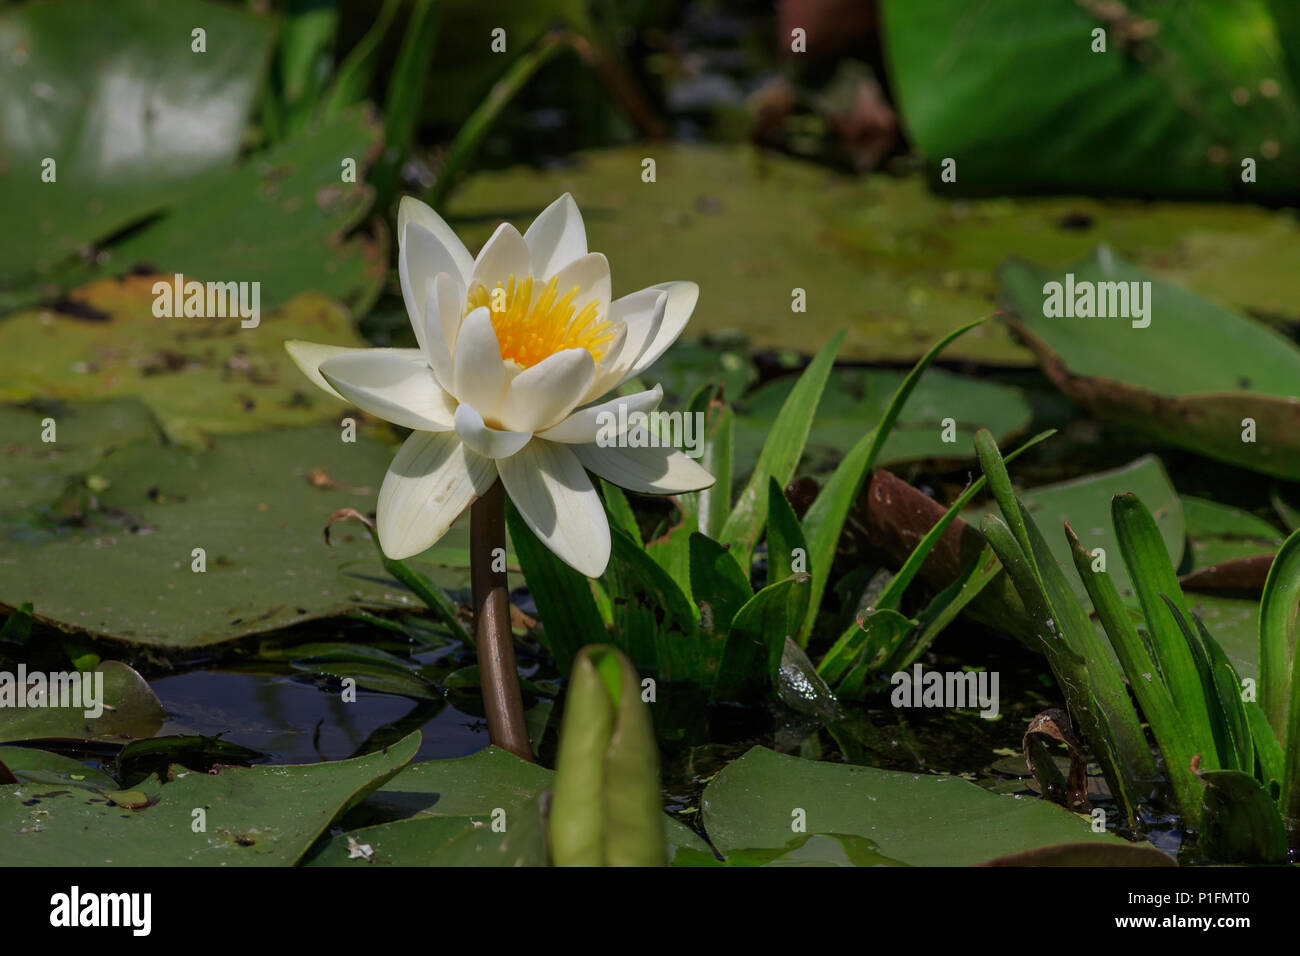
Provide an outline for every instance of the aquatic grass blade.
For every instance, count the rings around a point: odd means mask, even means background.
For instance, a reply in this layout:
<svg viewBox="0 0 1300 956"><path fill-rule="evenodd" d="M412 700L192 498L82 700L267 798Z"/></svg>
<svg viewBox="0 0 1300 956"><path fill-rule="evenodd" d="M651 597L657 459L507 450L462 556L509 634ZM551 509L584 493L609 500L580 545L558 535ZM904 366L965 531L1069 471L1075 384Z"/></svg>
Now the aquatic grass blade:
<svg viewBox="0 0 1300 956"><path fill-rule="evenodd" d="M923 374L940 352L956 339L985 321L981 319L953 331L936 343L913 367L896 391L880 422L858 441L839 464L809 509L803 520L804 533L809 547L809 566L811 577L809 607L800 630L799 642L805 645L827 585L836 548L844 523L905 403Z"/></svg>
<svg viewBox="0 0 1300 956"><path fill-rule="evenodd" d="M783 488L792 478L806 443L814 415L836 356L847 332L841 330L817 354L800 376L783 405L765 442L754 470L724 524L719 540L730 549L741 567L748 571L753 551L762 532L767 515L767 498L770 478ZM809 567L816 567L815 557Z"/></svg>
<svg viewBox="0 0 1300 956"><path fill-rule="evenodd" d="M1260 602L1259 631L1259 653L1260 703L1279 740L1287 740L1288 702L1295 699L1294 653L1297 637L1300 633L1300 529L1288 537L1277 553L1270 567Z"/></svg>
<svg viewBox="0 0 1300 956"><path fill-rule="evenodd" d="M1184 597L1156 524L1145 504L1133 494L1119 494L1112 499L1112 519L1120 549L1147 625L1147 638L1162 679L1194 738L1201 741L1213 741L1214 735L1200 672L1187 640L1161 595L1165 595L1185 618L1188 613ZM1216 755L1203 754L1207 769L1219 769L1209 763Z"/></svg>
<svg viewBox="0 0 1300 956"><path fill-rule="evenodd" d="M714 701L734 701L752 698L776 680L786 639L798 625L791 608L798 604L794 589L807 588L808 575L795 575L767 586L752 597L732 619L720 664L713 682L711 697Z"/></svg>

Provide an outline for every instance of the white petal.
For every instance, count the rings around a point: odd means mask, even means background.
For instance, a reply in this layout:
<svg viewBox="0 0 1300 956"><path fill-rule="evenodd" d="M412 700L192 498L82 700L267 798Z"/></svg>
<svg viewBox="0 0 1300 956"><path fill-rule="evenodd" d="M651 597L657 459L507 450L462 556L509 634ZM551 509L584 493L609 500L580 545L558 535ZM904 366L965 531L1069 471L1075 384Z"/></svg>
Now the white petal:
<svg viewBox="0 0 1300 956"><path fill-rule="evenodd" d="M610 319L626 330L620 347L618 342L611 343L602 359L597 376L585 400L596 399L631 377L631 371L637 360L656 337L661 327L668 302L668 292L657 288L649 288L631 294L611 303L609 313Z"/></svg>
<svg viewBox="0 0 1300 956"><path fill-rule="evenodd" d="M499 416L503 426L515 431L537 431L560 422L575 408L591 384L595 366L590 352L581 348L560 350L516 376L507 388Z"/></svg>
<svg viewBox="0 0 1300 956"><path fill-rule="evenodd" d="M502 223L484 245L475 261L467 292L480 284L491 291L498 282L504 283L511 274L519 281L531 274L531 254L527 245L515 227L508 223Z"/></svg>
<svg viewBox="0 0 1300 956"><path fill-rule="evenodd" d="M423 320L425 329L423 351L439 384L445 389L449 390L453 382L453 373L452 356L443 332L443 323L442 319L443 305L447 297L439 294L452 280L445 274L439 274L429 287Z"/></svg>
<svg viewBox="0 0 1300 956"><path fill-rule="evenodd" d="M490 459L508 458L521 450L533 436L531 432L505 431L491 428L485 424L480 414L467 404L463 403L457 408L454 419L456 433L469 448L476 453Z"/></svg>
<svg viewBox="0 0 1300 956"><path fill-rule="evenodd" d="M573 446L575 454L585 467L615 484L632 491L650 494L672 494L698 490L712 486L715 480L706 470L681 451L668 446L655 448L603 447L593 444Z"/></svg>
<svg viewBox="0 0 1300 956"><path fill-rule="evenodd" d="M648 413L658 407L663 397L662 387L657 385L654 389L615 398L603 403L578 410L554 427L538 433L543 439L570 444L588 444L596 442L606 420L605 416L613 416L614 431L605 430L607 434L622 435L627 417L634 412ZM620 407L626 408L626 412L620 415Z"/></svg>
<svg viewBox="0 0 1300 956"><path fill-rule="evenodd" d="M571 450L566 446L535 439L519 453L496 463L508 494L531 530L559 557L581 573L595 578L604 572L610 556L610 532L602 503L590 480Z"/></svg>
<svg viewBox="0 0 1300 956"><path fill-rule="evenodd" d="M479 307L466 316L462 323L456 346L453 374L454 385L453 392L457 399L471 405L486 417L495 417L505 390L506 374L488 307Z"/></svg>
<svg viewBox="0 0 1300 956"><path fill-rule="evenodd" d="M699 286L693 282L668 282L649 287L669 292L662 323L654 337L634 363L628 377L641 373L656 361L681 335L696 305L699 294Z"/></svg>
<svg viewBox="0 0 1300 956"><path fill-rule="evenodd" d="M309 342L302 340L286 340L284 344L287 351L299 368L309 380L330 395L342 401L349 401L320 375L319 366L325 359L344 354L363 354L385 353L399 356L412 360L419 360L423 357L419 349L383 349L342 347Z"/></svg>
<svg viewBox="0 0 1300 956"><path fill-rule="evenodd" d="M465 313L466 291L462 282L458 279L447 274L440 274L435 277L433 286L438 305L441 324L441 334L450 353L454 355L456 342Z"/></svg>
<svg viewBox="0 0 1300 956"><path fill-rule="evenodd" d="M428 230L444 247L447 254L455 264L456 268L454 273L461 283L467 282L473 266L473 258L460 239L446 222L428 205L411 196L404 196L399 203L397 236L404 236L407 223L414 223Z"/></svg>
<svg viewBox="0 0 1300 956"><path fill-rule="evenodd" d="M284 341L284 347L297 366L312 383L335 398L346 401L319 373L319 365L325 359L335 355L368 350L314 343L296 339Z"/></svg>
<svg viewBox="0 0 1300 956"><path fill-rule="evenodd" d="M401 234L398 264L399 280L408 315L420 347L425 345L424 310L434 278L439 272L459 276L459 266L444 244L430 231L418 223L410 222Z"/></svg>
<svg viewBox="0 0 1300 956"><path fill-rule="evenodd" d="M438 273L430 285L424 312L424 350L441 385L450 392L453 385L453 358L455 341L458 336L464 310L465 292L459 280L446 273Z"/></svg>
<svg viewBox="0 0 1300 956"><path fill-rule="evenodd" d="M588 253L568 263L555 274L557 282L557 296L562 297L575 285L580 289L571 303L575 312L594 301L598 308L598 317L603 320L608 315L611 293L610 271L607 258L602 253Z"/></svg>
<svg viewBox="0 0 1300 956"><path fill-rule="evenodd" d="M523 237L531 252L533 276L544 280L553 275L570 262L586 254L588 250L585 228L579 209L570 194L565 193L542 211L526 231Z"/></svg>
<svg viewBox="0 0 1300 956"><path fill-rule="evenodd" d="M422 352L410 357L372 348L326 358L320 365L320 373L343 397L368 413L405 427L429 431L447 431L451 429L455 404L438 384Z"/></svg>
<svg viewBox="0 0 1300 956"><path fill-rule="evenodd" d="M422 552L434 544L473 500L488 490L496 478L496 470L492 462L472 452L452 433L417 432L408 437L390 466L380 489L377 512L377 529L383 551L390 558L400 560Z"/></svg>

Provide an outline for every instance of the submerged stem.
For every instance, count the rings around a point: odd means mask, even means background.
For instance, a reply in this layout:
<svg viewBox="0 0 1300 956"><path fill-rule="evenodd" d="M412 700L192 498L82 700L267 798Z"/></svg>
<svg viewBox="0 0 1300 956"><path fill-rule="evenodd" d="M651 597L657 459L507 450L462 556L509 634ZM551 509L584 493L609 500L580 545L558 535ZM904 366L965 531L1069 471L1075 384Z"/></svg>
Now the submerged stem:
<svg viewBox="0 0 1300 956"><path fill-rule="evenodd" d="M506 574L502 560L500 571L494 570L494 554L504 555L505 540L504 487L498 479L471 507L471 570L479 671L491 742L529 761L534 760L526 728L511 631Z"/></svg>

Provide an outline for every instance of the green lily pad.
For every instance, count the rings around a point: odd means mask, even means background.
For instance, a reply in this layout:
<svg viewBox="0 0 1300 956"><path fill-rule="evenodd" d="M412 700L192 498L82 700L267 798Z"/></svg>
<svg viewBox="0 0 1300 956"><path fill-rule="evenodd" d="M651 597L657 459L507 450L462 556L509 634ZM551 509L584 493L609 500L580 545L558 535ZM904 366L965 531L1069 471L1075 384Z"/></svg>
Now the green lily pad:
<svg viewBox="0 0 1300 956"><path fill-rule="evenodd" d="M379 149L380 129L361 110L351 110L251 159L237 169L205 178L168 216L111 246L97 275L114 277L144 266L168 276L177 273L202 281L258 281L262 309L276 308L304 292L313 291L342 303L355 315L364 314L376 300L389 269L387 235L348 235L369 213L374 191L365 181L366 170ZM356 182L342 181L343 161L355 160Z"/></svg>
<svg viewBox="0 0 1300 956"><path fill-rule="evenodd" d="M1287 212L1225 203L1145 202L1078 197L962 198L929 190L921 177L849 179L797 160L753 153L748 148L660 145L577 153L575 165L542 171L524 167L481 172L469 177L449 202L448 213L471 248L485 241L501 217L521 227L560 192L571 190L583 211L591 247L609 256L616 295L675 277L700 282L701 299L686 336L744 331L756 348L809 353L843 326L850 329L839 358L913 361L950 330L993 311L999 289L995 271L1009 256L1032 256L1061 267L1084 256L1103 239L1161 278L1178 282L1228 307L1280 322L1300 319L1288 273L1300 250L1300 224ZM944 356L1010 365L1027 365L1033 357L996 323L985 324L951 344ZM640 182L641 161L655 158L657 183ZM807 312L791 312L793 289L807 292Z"/></svg>
<svg viewBox="0 0 1300 956"><path fill-rule="evenodd" d="M481 172L469 178L451 199L447 211L471 249L486 240L501 217L525 228L530 218L520 210L540 210L562 192L571 191L583 212L590 248L609 257L616 296L659 282L685 278L701 284L701 298L687 335L743 331L756 348L787 348L803 354L844 326L850 328L840 358L918 358L940 335L991 310L984 293L959 295L939 309L915 294L922 281L905 281L842 245L827 227L837 208L862 202L860 182L802 161L755 153L747 147L655 145L579 153L574 166L542 171L526 168ZM971 331L948 350L948 356L1024 364L1026 354L994 323ZM641 182L642 159L656 161L656 183ZM795 288L806 292L806 312L792 312Z"/></svg>
<svg viewBox="0 0 1300 956"><path fill-rule="evenodd" d="M0 405L0 433L5 436L5 456L0 468L0 497L4 510L22 510L53 502L92 472L94 463L113 449L139 439L156 438L160 429L146 406L133 398L80 404L52 403L33 408ZM47 428L46 418L53 420L52 442L45 442L42 437Z"/></svg>
<svg viewBox="0 0 1300 956"><path fill-rule="evenodd" d="M418 600L384 572L368 535L337 528L329 547L320 533L336 508L372 509L392 452L388 445L363 435L346 444L335 427L321 427L225 437L205 451L161 446L153 440L135 441L94 465L96 492L88 496L76 525L38 509L1 513L0 604L15 606L31 600L37 619L65 628L132 643L164 647L190 647L211 644L360 608L416 607ZM36 423L21 431L20 447L39 447L39 430ZM206 571L194 572L197 548L202 548Z"/></svg>
<svg viewBox="0 0 1300 956"><path fill-rule="evenodd" d="M151 737L162 727L165 717L161 704L145 680L127 664L108 660L95 669L102 674L102 712L97 716L86 716L86 706L0 707L0 741L8 741L59 738L125 742L135 739ZM89 676L88 672L80 674L84 681Z"/></svg>
<svg viewBox="0 0 1300 956"><path fill-rule="evenodd" d="M118 790L118 784L111 776L72 758L30 747L0 746L0 766L7 768L20 784L28 784L77 787L94 790Z"/></svg>
<svg viewBox="0 0 1300 956"><path fill-rule="evenodd" d="M1048 377L1064 392L1100 419L1122 422L1171 443L1241 466L1286 478L1300 477L1300 350L1280 334L1137 270L1103 247L1068 270L1078 282L1150 282L1149 326L1135 329L1128 318L1060 318L1043 316L1046 282L1064 282L1066 275L1012 261L1003 270L1004 289L1016 315L1007 319L1035 353ZM1247 418L1253 423L1254 441L1247 441Z"/></svg>
<svg viewBox="0 0 1300 956"><path fill-rule="evenodd" d="M0 201L10 222L24 225L0 232L0 308L13 288L34 282L85 244L100 240L167 206L204 174L234 161L273 39L273 24L264 17L231 6L185 0L122 0L111 5L89 0L60 0L6 9L0 17L0 114L5 117L6 134L0 142ZM190 33L198 25L206 31L206 53L194 53ZM42 162L46 157L56 160L55 182L42 182Z"/></svg>
<svg viewBox="0 0 1300 956"><path fill-rule="evenodd" d="M916 460L963 460L973 458L972 442L975 432L986 427L1003 443L1027 428L1033 412L1022 392L1014 387L962 376L932 368L921 378L881 451L878 468ZM833 371L814 418L801 465L802 472L821 478L833 471L847 450L880 421L905 373L873 369L840 369ZM782 379L762 387L747 395L737 410L734 427L736 473L742 475L752 469L776 417L794 384L791 379ZM943 419L954 420L953 442L943 441Z"/></svg>
<svg viewBox="0 0 1300 956"><path fill-rule="evenodd" d="M415 818L334 835L319 847L305 863L311 866L356 865L363 860L372 864L406 866L543 866L547 864L547 844L540 797L533 797L511 812L503 811L478 817L456 816Z"/></svg>
<svg viewBox="0 0 1300 956"><path fill-rule="evenodd" d="M1064 269L1105 241L1136 265L1165 280L1187 288L1225 307L1273 323L1295 322L1300 316L1289 271L1300 252L1300 223L1292 213L1236 203L1167 202L1074 196L953 198L949 185L930 189L921 177L898 178L875 176L857 186L858 197L828 214L829 235L859 260L879 319L864 329L884 339L891 355L894 341L912 323L934 331L933 339L987 311L1000 292L996 272L1009 257L1031 256L1042 265ZM1005 358L1020 363L1029 357L1025 349L1009 347ZM944 355L963 355L963 341L958 339Z"/></svg>
<svg viewBox="0 0 1300 956"><path fill-rule="evenodd" d="M1277 528L1254 515L1228 505L1194 497L1180 496L1189 543L1191 571L1239 558L1274 553L1282 545L1283 536Z"/></svg>
<svg viewBox="0 0 1300 956"><path fill-rule="evenodd" d="M347 837L376 848L375 861L403 865L455 865L459 862L500 865L529 844L522 839L514 843L503 843L504 834L491 830L492 813L498 809L506 815L506 833L510 832L511 820L529 819L532 804L553 784L554 772L524 760L495 746L466 757L427 761L410 765L381 787L342 820L347 834L336 835L319 847L310 860L313 865L358 864L356 856L349 859ZM673 817L664 818L669 860L681 847L712 854L705 842Z"/></svg>
<svg viewBox="0 0 1300 956"><path fill-rule="evenodd" d="M238 318L161 318L154 315L152 286L159 276L131 276L122 280L103 280L77 290L69 298L100 316L96 321L39 308L20 312L0 323L0 352L24 357L0 370L0 400L138 398L154 413L170 440L197 446L209 435L340 420L350 414L359 422L364 418L310 385L282 347L285 338L301 338L354 347L364 346L343 310L323 296L311 292L263 315L258 328L243 329ZM40 427L18 435L39 441Z"/></svg>
<svg viewBox="0 0 1300 956"><path fill-rule="evenodd" d="M731 851L723 862L718 860L712 854L688 849L680 850L674 861L674 866L728 866L737 867L764 866L775 867L798 866L895 866L904 865L879 853L875 843L860 836L829 834L806 834L793 839L782 848Z"/></svg>
<svg viewBox="0 0 1300 956"><path fill-rule="evenodd" d="M497 747L489 747L467 757L429 761L413 764L379 789L345 821L352 827L413 817L488 817L496 807L514 811L549 786L554 773Z"/></svg>
<svg viewBox="0 0 1300 956"><path fill-rule="evenodd" d="M1012 853L1068 842L1126 845L1118 836L1092 833L1088 821L1043 800L996 795L957 777L884 771L873 768L804 760L755 747L722 771L705 789L702 804L705 826L712 842L725 854L744 849L786 846L797 833L791 830L801 811L807 828L812 832L861 837L872 842L883 857L908 865L971 865Z"/></svg>
<svg viewBox="0 0 1300 956"><path fill-rule="evenodd" d="M1210 196L1286 197L1290 194L1300 133L1300 100L1288 74L1282 42L1265 0L1243 0L1230 4L1190 0L1177 4L1132 0L1116 14L1105 4L1039 3L1034 0L987 0L974 17L955 28L954 17L963 12L951 5L888 0L881 15L891 77L912 139L936 171L945 156L957 159L955 191L985 193L1003 190L1038 192L1085 191ZM1241 183L1241 158L1254 157L1259 165L1257 183ZM1107 48L1094 52L1094 30L1101 28Z"/></svg>
<svg viewBox="0 0 1300 956"><path fill-rule="evenodd" d="M99 795L86 791L21 784L0 787L0 865L182 866L293 865L342 812L394 775L419 750L418 732L382 751L357 758L299 766L225 768L214 774L173 769L169 783L150 778L129 792ZM203 810L203 829L196 833L199 809Z"/></svg>

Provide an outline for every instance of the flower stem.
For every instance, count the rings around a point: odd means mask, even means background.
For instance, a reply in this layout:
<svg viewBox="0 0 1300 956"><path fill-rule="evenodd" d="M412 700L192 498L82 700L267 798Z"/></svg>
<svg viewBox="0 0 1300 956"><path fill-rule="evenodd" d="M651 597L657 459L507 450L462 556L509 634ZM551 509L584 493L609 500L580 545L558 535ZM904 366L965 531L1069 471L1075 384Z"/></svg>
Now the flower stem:
<svg viewBox="0 0 1300 956"><path fill-rule="evenodd" d="M498 479L471 507L471 568L479 669L483 699L492 743L530 762L534 760L525 724L511 629L506 574L503 560L493 561L504 555L505 540L504 487ZM496 563L502 570L493 570Z"/></svg>

